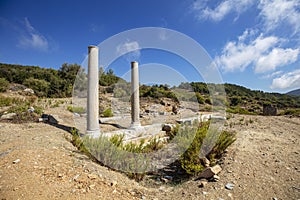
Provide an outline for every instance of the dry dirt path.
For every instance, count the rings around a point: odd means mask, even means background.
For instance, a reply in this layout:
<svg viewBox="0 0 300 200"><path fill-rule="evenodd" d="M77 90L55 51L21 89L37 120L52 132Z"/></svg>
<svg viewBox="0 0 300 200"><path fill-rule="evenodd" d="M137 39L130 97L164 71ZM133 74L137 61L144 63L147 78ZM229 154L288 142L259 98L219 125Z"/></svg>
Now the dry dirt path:
<svg viewBox="0 0 300 200"><path fill-rule="evenodd" d="M146 179L143 183L137 183L124 175L110 170L92 161L77 151L67 139L71 136L66 131L43 123L18 124L0 123L0 199L126 199L211 199L215 200L228 199L300 199L300 168L300 151L299 147L300 131L300 118L249 116L234 115L228 122L237 133L237 140L229 149L223 161L219 182L210 182L203 188L199 188L199 182L192 180L176 186L162 185L155 187L143 187L148 184ZM224 189L227 183L233 183L235 187L231 190ZM72 122L64 121L68 124Z"/></svg>

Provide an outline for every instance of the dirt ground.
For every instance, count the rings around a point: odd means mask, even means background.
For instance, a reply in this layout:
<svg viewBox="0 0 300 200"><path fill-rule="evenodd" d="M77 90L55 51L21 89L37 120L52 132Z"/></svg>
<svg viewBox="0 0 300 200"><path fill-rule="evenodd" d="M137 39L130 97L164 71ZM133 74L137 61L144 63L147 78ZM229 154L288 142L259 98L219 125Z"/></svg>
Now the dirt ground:
<svg viewBox="0 0 300 200"><path fill-rule="evenodd" d="M222 170L219 175L221 179L217 182L210 182L203 188L199 187L199 181L191 180L175 185L162 183L158 181L156 186L147 184L147 178L140 183L130 179L124 174L113 171L94 162L77 150L70 142L70 134L61 127L55 127L48 124L40 123L13 124L5 122L0 122L0 199L110 199L150 199L154 200L167 199L210 199L214 200L229 199L300 199L300 148L299 144L300 134L300 118L291 118L284 116L269 117L259 116L232 115L225 128L237 131L237 140L228 150L221 162ZM62 119L60 123L67 126L72 126L72 114L59 107L50 110ZM229 190L224 187L229 183L234 184L233 190Z"/></svg>

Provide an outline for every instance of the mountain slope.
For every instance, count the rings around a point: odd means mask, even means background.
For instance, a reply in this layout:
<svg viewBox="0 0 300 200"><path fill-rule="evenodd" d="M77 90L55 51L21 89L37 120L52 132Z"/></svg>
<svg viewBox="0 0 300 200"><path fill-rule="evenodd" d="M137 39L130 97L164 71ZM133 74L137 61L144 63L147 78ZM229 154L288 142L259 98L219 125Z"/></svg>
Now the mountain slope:
<svg viewBox="0 0 300 200"><path fill-rule="evenodd" d="M295 96L300 96L300 89L296 89L296 90L291 91L286 94L290 95Z"/></svg>

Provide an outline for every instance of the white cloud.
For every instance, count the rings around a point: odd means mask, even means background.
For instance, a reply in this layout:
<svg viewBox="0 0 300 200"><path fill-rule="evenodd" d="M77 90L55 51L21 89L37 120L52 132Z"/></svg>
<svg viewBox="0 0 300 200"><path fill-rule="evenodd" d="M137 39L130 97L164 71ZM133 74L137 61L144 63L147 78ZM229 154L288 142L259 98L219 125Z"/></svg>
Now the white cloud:
<svg viewBox="0 0 300 200"><path fill-rule="evenodd" d="M48 40L42 35L32 26L27 18L25 18L24 23L25 27L25 31L23 33L20 37L18 46L24 48L33 48L38 50L47 51L49 47Z"/></svg>
<svg viewBox="0 0 300 200"><path fill-rule="evenodd" d="M255 0L225 0L220 3L214 8L213 9L207 6L207 2L202 0L198 0L193 3L193 5L192 9L196 12L197 12L197 17L199 20L204 19L209 19L217 22L223 20L223 18L227 15L232 12L236 13L238 15L244 12L255 3Z"/></svg>
<svg viewBox="0 0 300 200"><path fill-rule="evenodd" d="M133 42L128 41L126 42L121 44L117 46L116 52L118 56L121 56L127 54L126 56L127 60L131 62L131 61L135 61L139 60L140 55L141 55L140 51L140 47L138 42L136 41L131 41Z"/></svg>
<svg viewBox="0 0 300 200"><path fill-rule="evenodd" d="M287 73L277 78L273 79L271 87L271 89L295 89L300 87L300 69L297 69L297 70L290 72Z"/></svg>
<svg viewBox="0 0 300 200"><path fill-rule="evenodd" d="M251 64L256 63L259 58L266 53L276 44L278 43L279 39L273 36L265 37L261 34L254 40L250 40L247 44L246 40L251 35L247 29L242 36L241 35L236 43L231 41L226 44L222 51L222 56L216 57L215 62L226 72L235 71L237 70L242 71L246 70L244 69Z"/></svg>
<svg viewBox="0 0 300 200"><path fill-rule="evenodd" d="M274 48L270 53L264 56L260 57L257 61L255 68L255 72L258 73L263 73L269 71L275 70L278 67L290 64L295 62L296 61L297 61L299 53L299 49L292 49L290 48L286 49L278 48Z"/></svg>
<svg viewBox="0 0 300 200"><path fill-rule="evenodd" d="M293 63L297 61L300 50L298 49L293 49L289 48L285 49L279 47L283 40L275 36L270 36L266 37L262 34L254 38L255 31L250 30L246 30L242 35L238 37L238 41L231 41L226 44L222 51L222 55L215 58L215 62L226 72L240 71L244 71L248 66L253 65L255 73L264 73L269 71L273 71L282 66Z"/></svg>
<svg viewBox="0 0 300 200"><path fill-rule="evenodd" d="M288 23L289 26L290 24L295 34L296 33L300 31L300 26L299 22L300 16L300 1L298 0L260 0L258 7L261 11L260 12L260 16L263 20L266 28L268 29L266 30L273 30L278 27L287 23Z"/></svg>

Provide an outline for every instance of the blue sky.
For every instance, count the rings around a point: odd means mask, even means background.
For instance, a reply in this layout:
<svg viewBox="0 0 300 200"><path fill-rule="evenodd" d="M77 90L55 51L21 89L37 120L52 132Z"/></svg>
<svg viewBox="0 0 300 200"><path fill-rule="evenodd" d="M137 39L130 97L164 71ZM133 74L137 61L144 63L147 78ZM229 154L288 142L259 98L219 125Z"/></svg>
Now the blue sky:
<svg viewBox="0 0 300 200"><path fill-rule="evenodd" d="M132 0L128 1L118 0L94 0L79 1L73 0L46 0L42 1L34 0L0 0L0 62L5 63L40 66L50 68L59 68L64 62L81 64L87 55L87 46L91 44L97 45L113 35L131 29L143 27L162 27L180 32L194 39L204 48L218 67L224 82L238 84L252 89L276 92L286 92L300 87L300 0L294 0L162 0ZM139 62L145 64L153 62L159 63L173 67L180 73L188 73L184 61L161 62L173 56L161 54L164 59L158 60L154 58L158 52L139 51L137 55ZM117 74L121 76L125 74L116 65L124 62L120 61L112 67ZM198 81L192 71L184 77L191 81ZM133 41L129 41L126 47L139 46ZM158 63L154 68L159 69Z"/></svg>

